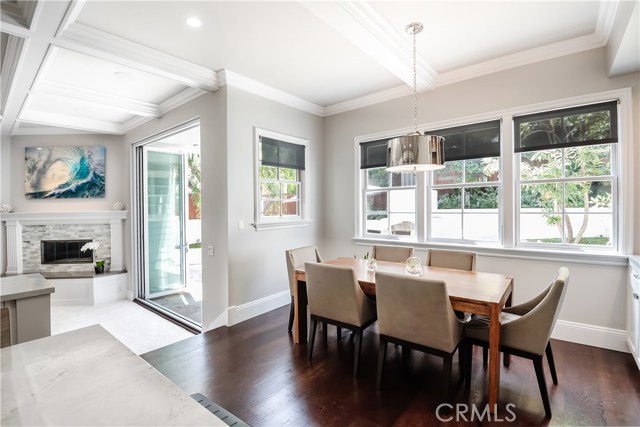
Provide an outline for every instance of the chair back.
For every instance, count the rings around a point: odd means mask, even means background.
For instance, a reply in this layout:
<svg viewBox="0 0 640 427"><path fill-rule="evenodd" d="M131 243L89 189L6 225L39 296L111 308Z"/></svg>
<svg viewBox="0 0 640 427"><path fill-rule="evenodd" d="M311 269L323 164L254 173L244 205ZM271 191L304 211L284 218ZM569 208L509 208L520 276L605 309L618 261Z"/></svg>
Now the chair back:
<svg viewBox="0 0 640 427"><path fill-rule="evenodd" d="M569 281L569 271L566 267L562 267L548 289L541 301L530 311L519 318L503 325L501 331L501 345L521 350L540 355L543 355L559 314Z"/></svg>
<svg viewBox="0 0 640 427"><path fill-rule="evenodd" d="M374 245L372 250L371 257L379 261L400 262L405 262L407 258L412 257L414 253L414 249L411 247L396 246L392 246Z"/></svg>
<svg viewBox="0 0 640 427"><path fill-rule="evenodd" d="M321 262L323 261L316 247L314 246L307 246L288 250L285 251L290 290L291 295L293 295L295 277L294 270L304 266L305 262Z"/></svg>
<svg viewBox="0 0 640 427"><path fill-rule="evenodd" d="M458 320L451 306L445 282L425 279L406 275L376 272L376 301L378 316L379 333L450 353L454 351L462 336L463 323Z"/></svg>
<svg viewBox="0 0 640 427"><path fill-rule="evenodd" d="M475 271L476 267L476 253L467 251L454 251L450 250L428 249L425 265L434 267L454 269L468 271Z"/></svg>
<svg viewBox="0 0 640 427"><path fill-rule="evenodd" d="M375 317L375 305L369 301L359 285L353 268L328 264L306 262L305 267L308 300L310 314L319 316L356 326L362 326L368 321Z"/></svg>

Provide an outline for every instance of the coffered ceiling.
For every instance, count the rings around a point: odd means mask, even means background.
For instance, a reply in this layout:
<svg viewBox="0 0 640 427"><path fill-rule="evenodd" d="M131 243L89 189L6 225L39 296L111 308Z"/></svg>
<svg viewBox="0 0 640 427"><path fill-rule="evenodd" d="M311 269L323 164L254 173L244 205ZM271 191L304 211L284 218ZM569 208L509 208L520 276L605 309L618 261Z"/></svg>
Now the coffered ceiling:
<svg viewBox="0 0 640 427"><path fill-rule="evenodd" d="M1 1L1 94L2 136L20 134L76 133L89 132L120 134L227 83L316 114L324 116L411 93L411 39L403 30L409 22L421 21L426 29L417 38L418 86L421 91L510 68L573 53L606 46L610 76L640 70L639 1L362 1L257 1ZM202 22L198 28L187 26L185 18L196 17Z"/></svg>

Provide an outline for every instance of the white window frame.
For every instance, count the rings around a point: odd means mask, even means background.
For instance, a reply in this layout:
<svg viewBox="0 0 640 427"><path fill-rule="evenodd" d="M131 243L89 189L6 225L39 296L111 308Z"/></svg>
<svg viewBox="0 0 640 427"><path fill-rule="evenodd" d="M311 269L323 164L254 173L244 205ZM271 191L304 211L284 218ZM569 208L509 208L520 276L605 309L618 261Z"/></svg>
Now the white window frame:
<svg viewBox="0 0 640 427"><path fill-rule="evenodd" d="M514 243L515 247L555 250L562 250L592 252L618 252L619 248L620 227L619 220L620 216L619 212L620 196L618 192L618 186L620 179L620 161L619 146L621 139L619 135L618 143L607 144L611 146L610 157L611 175L568 177L564 176L566 156L566 151L570 148L555 148L562 150L562 164L563 176L558 178L521 180L521 170L520 153L513 153L515 173L514 186L515 200L514 219L516 226L515 239ZM544 184L555 183L563 186L568 183L585 181L611 181L612 205L612 231L611 236L612 242L611 246L581 244L551 243L541 243L521 241L520 225L521 213L521 194L520 187L524 184ZM561 214L563 225L563 234L562 238L564 241L564 221L566 202L563 189L563 201ZM620 114L620 108L618 104L618 114ZM619 121L616 125L620 128ZM579 148L583 146L578 146L573 148Z"/></svg>
<svg viewBox="0 0 640 427"><path fill-rule="evenodd" d="M425 125L419 125L419 130L438 129L498 118L502 118L501 135L500 181L501 185L499 199L502 244L493 245L487 242L444 242L428 240L426 230L429 197L425 197L428 184L417 181L417 241L411 244L418 249L434 247L474 250L488 256L498 256L519 259L536 259L604 265L627 266L627 254L633 253L634 217L634 176L634 142L632 117L633 101L631 87L617 89L509 108ZM617 158L611 158L617 196L614 219L617 249L578 248L573 245L569 248L521 246L515 246L519 239L519 189L515 183L519 175L519 159L513 151L513 116L607 101L618 98L618 137ZM405 134L414 129L406 128L354 137L355 205L355 235L353 239L356 244L370 245L380 241L390 241L377 235L363 235L363 185L360 158L359 143Z"/></svg>
<svg viewBox="0 0 640 427"><path fill-rule="evenodd" d="M254 130L254 223L252 224L257 231L267 229L307 226L311 223L309 215L309 178L310 174L309 153L309 141L305 139L268 130L255 127ZM299 211L300 215L296 216L265 217L261 215L262 211L261 206L262 200L260 190L260 140L261 137L266 137L298 145L304 146L305 160L305 170L298 170L298 182L300 183L299 206ZM291 181L286 181L276 180L280 183L288 183Z"/></svg>
<svg viewBox="0 0 640 427"><path fill-rule="evenodd" d="M373 237L382 239L399 240L410 242L418 241L418 224L419 220L418 213L418 191L420 176L416 176L415 184L410 186L399 186L395 187L391 186L377 189L368 189L367 185L368 181L367 174L368 169L361 169L360 171L362 186L360 197L363 208L361 221L360 223L362 228L360 232L362 236ZM391 192L408 189L414 189L415 203L416 208L414 214L415 232L414 236L396 235L391 234L385 235L374 233L368 233L366 228L367 216L366 202L367 198L367 193L374 192L387 192L387 208L390 204ZM387 209L387 221L390 221L391 212ZM407 214L410 212L392 212L399 214Z"/></svg>
<svg viewBox="0 0 640 427"><path fill-rule="evenodd" d="M427 216L427 237L426 241L441 242L446 242L462 244L480 244L501 245L503 241L503 236L501 224L503 216L502 199L503 186L502 171L502 150L498 160L498 175L499 179L495 181L465 183L464 179L466 175L466 168L462 169L463 177L463 182L452 184L433 184L433 175L430 176L426 196L428 201L426 214ZM432 196L432 191L440 189L465 189L486 187L490 186L496 187L498 191L497 208L498 225L496 241L473 240L464 238L464 229L465 215L473 215L480 214L472 209L464 209L464 198L460 211L462 228L461 233L462 237L460 239L450 238L436 238L432 236L432 217L437 210L433 208L436 201ZM499 131L502 136L502 123ZM464 162L467 160L459 160Z"/></svg>

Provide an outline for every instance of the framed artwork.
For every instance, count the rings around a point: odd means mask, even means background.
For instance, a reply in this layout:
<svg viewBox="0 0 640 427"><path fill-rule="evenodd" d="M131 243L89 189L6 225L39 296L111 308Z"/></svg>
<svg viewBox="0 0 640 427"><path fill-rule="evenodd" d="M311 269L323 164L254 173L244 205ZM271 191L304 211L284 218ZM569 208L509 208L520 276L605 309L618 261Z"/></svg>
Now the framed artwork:
<svg viewBox="0 0 640 427"><path fill-rule="evenodd" d="M94 198L105 198L105 164L106 150L104 146L75 146L73 147L25 147L25 195L27 199Z"/></svg>

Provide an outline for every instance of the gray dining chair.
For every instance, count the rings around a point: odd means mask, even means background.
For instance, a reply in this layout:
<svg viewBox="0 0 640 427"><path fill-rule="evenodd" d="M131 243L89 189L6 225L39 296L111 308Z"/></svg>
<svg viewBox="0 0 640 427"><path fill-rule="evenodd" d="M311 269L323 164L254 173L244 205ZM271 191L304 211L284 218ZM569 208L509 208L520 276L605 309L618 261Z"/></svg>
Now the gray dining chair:
<svg viewBox="0 0 640 427"><path fill-rule="evenodd" d="M371 254L371 258L375 259L379 261L401 262L405 262L407 258L412 257L414 253L414 249L411 247L398 246L394 246L374 245Z"/></svg>
<svg viewBox="0 0 640 427"><path fill-rule="evenodd" d="M306 246L285 251L286 257L286 262L290 288L291 302L288 327L288 331L292 330L294 318L294 287L296 286L295 279L295 269L299 268L304 266L305 262L309 261L314 262L323 262L322 258L318 250L315 246Z"/></svg>
<svg viewBox="0 0 640 427"><path fill-rule="evenodd" d="M378 328L380 336L377 381L378 389L382 384L382 378L388 342L401 345L405 348L414 349L443 358L443 367L445 378L444 390L446 399L450 396L451 384L452 358L457 349L461 361L463 331L464 323L457 318L451 305L445 282L406 275L376 272L376 289L378 320ZM416 325L429 325L429 327L416 327Z"/></svg>
<svg viewBox="0 0 640 427"><path fill-rule="evenodd" d="M368 299L362 290L358 282L353 268L328 264L312 263L306 262L305 267L308 300L311 322L309 334L310 338L308 346L308 359L312 359L315 338L318 322L335 325L340 328L351 330L355 338L354 349L353 376L357 378L363 331L376 321L376 311L375 304Z"/></svg>
<svg viewBox="0 0 640 427"><path fill-rule="evenodd" d="M425 265L442 268L447 268L468 271L476 271L476 253L468 251L459 251L435 249L429 249L426 256Z"/></svg>
<svg viewBox="0 0 640 427"><path fill-rule="evenodd" d="M569 271L566 267L562 267L550 285L539 295L526 303L506 309L502 312L500 335L500 351L532 360L536 374L546 416L550 419L552 415L542 360L546 353L554 384L558 384L555 366L551 350L550 337L557 319L569 282ZM488 347L489 337L489 319L483 316L477 316L469 322L465 330L465 376L467 391L470 387L470 383L472 363L472 345Z"/></svg>

